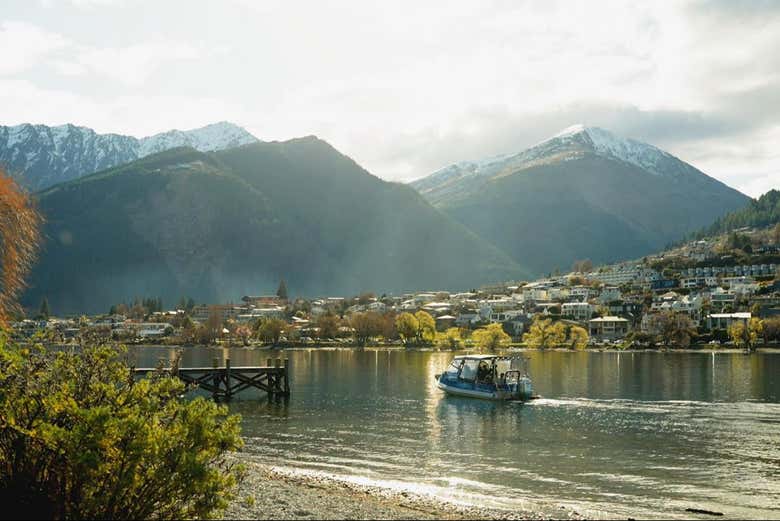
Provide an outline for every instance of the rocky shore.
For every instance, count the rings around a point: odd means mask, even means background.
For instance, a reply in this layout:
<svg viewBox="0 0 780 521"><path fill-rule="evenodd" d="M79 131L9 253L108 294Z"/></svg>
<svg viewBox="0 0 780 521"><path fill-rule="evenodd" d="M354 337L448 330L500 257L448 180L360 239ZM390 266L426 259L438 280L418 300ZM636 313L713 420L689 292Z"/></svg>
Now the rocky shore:
<svg viewBox="0 0 780 521"><path fill-rule="evenodd" d="M428 495L392 490L359 484L319 474L309 474L271 467L252 461L241 461L246 465L247 472L239 487L237 496L222 517L231 519L390 519L583 519L577 512L554 506L540 507L533 510L504 510L463 505L441 500Z"/></svg>

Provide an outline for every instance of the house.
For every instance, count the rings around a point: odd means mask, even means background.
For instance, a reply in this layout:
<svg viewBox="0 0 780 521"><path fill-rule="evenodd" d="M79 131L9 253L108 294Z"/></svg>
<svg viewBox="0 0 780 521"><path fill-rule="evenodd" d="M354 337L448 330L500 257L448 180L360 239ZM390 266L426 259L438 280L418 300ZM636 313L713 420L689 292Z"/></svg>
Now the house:
<svg viewBox="0 0 780 521"><path fill-rule="evenodd" d="M720 329L728 330L735 322L741 321L747 323L751 317L751 312L737 312L735 313L718 313L707 315L706 322L707 328L711 330Z"/></svg>
<svg viewBox="0 0 780 521"><path fill-rule="evenodd" d="M200 305L193 307L192 314L193 319L199 322L206 322L212 314L216 314L223 321L236 318L246 310L243 308L234 306L233 304L219 304L215 305Z"/></svg>
<svg viewBox="0 0 780 521"><path fill-rule="evenodd" d="M586 321L590 319L593 313L593 308L588 302L568 302L561 305L561 315L564 317L570 318L577 321Z"/></svg>
<svg viewBox="0 0 780 521"><path fill-rule="evenodd" d="M589 287L585 286L575 286L570 288L569 289L569 298L572 300L576 300L580 302L584 302L590 297L591 291Z"/></svg>
<svg viewBox="0 0 780 521"><path fill-rule="evenodd" d="M621 339L627 335L629 327L629 323L627 319L614 316L607 316L589 320L589 333L592 338L603 340L610 340Z"/></svg>
<svg viewBox="0 0 780 521"><path fill-rule="evenodd" d="M286 299L282 299L276 295L263 295L259 296L246 296L242 297L242 301L248 306L262 307L269 306L285 305L287 303Z"/></svg>
<svg viewBox="0 0 780 521"><path fill-rule="evenodd" d="M470 326L475 324L481 321L481 315L477 312L474 311L470 312L463 312L458 315L455 322L459 326Z"/></svg>
<svg viewBox="0 0 780 521"><path fill-rule="evenodd" d="M451 315L442 315L435 318L435 322L437 331L444 331L449 328L454 326L458 317Z"/></svg>
<svg viewBox="0 0 780 521"><path fill-rule="evenodd" d="M174 329L172 325L167 323L141 323L136 325L137 329L137 336L141 338L150 338L167 336L173 333Z"/></svg>
<svg viewBox="0 0 780 521"><path fill-rule="evenodd" d="M598 298L599 302L603 304L607 304L611 302L616 302L622 300L622 294L619 288L615 286L606 286L602 289Z"/></svg>

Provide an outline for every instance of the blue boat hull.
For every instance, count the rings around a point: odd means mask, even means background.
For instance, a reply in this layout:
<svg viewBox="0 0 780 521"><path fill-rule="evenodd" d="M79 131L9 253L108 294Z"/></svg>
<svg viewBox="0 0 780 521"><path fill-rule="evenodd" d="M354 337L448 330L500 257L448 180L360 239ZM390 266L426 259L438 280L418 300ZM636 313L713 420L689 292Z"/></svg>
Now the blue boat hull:
<svg viewBox="0 0 780 521"><path fill-rule="evenodd" d="M516 384L505 385L485 384L465 381L458 379L448 378L443 374L437 380L437 386L448 394L481 399L498 401L513 400L519 400L526 401L532 399L533 395L532 387L530 379L526 377L521 377Z"/></svg>

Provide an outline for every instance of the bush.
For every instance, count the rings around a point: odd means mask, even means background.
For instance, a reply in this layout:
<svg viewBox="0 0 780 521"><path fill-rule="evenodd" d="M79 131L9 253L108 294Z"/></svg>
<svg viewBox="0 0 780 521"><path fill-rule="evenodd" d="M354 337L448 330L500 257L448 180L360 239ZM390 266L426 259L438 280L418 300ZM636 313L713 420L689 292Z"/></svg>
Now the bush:
<svg viewBox="0 0 780 521"><path fill-rule="evenodd" d="M136 519L157 518L161 519L210 517L226 506L240 469L226 459L227 452L241 447L239 416L229 415L224 407L202 398L186 400L180 398L185 389L181 381L161 373L136 381L122 358L122 350L112 346L90 346L75 352L47 353L42 347L26 348L11 344L4 332L0 337L0 500L6 509L33 518L65 519L80 518Z"/></svg>

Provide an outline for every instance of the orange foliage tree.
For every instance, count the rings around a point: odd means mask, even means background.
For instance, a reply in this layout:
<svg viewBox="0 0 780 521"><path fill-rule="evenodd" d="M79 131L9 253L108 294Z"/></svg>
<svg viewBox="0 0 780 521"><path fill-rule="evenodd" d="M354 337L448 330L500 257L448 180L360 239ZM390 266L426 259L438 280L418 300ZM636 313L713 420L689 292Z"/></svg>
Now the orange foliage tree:
<svg viewBox="0 0 780 521"><path fill-rule="evenodd" d="M36 258L40 239L40 228L42 219L30 197L22 191L13 179L0 170L0 322L5 322L11 312L17 308L17 299L25 285L25 280Z"/></svg>

